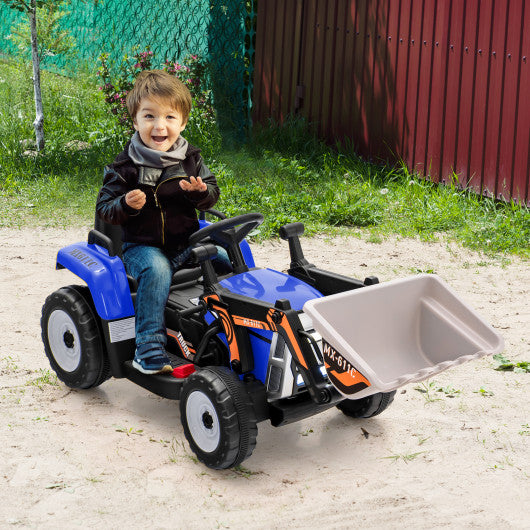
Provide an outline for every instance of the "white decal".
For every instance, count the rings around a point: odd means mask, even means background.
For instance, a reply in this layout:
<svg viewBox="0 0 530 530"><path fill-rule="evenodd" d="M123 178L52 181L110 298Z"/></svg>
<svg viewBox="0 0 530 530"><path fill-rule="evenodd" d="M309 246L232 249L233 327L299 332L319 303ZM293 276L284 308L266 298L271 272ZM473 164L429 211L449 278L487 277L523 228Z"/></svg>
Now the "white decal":
<svg viewBox="0 0 530 530"><path fill-rule="evenodd" d="M114 321L108 323L109 328L110 342L119 342L135 338L135 316L123 319Z"/></svg>

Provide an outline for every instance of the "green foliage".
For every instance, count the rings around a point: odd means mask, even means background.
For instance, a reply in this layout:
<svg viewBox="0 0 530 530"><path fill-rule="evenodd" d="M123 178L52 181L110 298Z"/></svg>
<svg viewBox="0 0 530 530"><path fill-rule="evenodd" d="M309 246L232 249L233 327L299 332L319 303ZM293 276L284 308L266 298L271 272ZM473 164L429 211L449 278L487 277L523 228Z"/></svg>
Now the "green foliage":
<svg viewBox="0 0 530 530"><path fill-rule="evenodd" d="M472 217L468 215L466 229L460 231L463 242L472 249L484 249L494 252L513 252L514 248L519 249L523 255L530 256L530 220L529 209L524 206L520 206L512 202L502 203L487 199L481 199L474 198L473 202L476 207L476 214Z"/></svg>
<svg viewBox="0 0 530 530"><path fill-rule="evenodd" d="M406 463L408 463L414 460L419 456L426 453L426 451L421 451L419 452L410 453L404 454L393 454L386 457L382 457L382 458L391 460L394 464L395 463L401 460Z"/></svg>
<svg viewBox="0 0 530 530"><path fill-rule="evenodd" d="M515 253L526 257L530 256L530 213L527 207L503 203L477 196L473 191L460 190L454 185L443 186L421 179L410 173L403 163L394 167L381 166L364 161L352 152L332 148L321 143L302 120L287 119L284 126L256 127L252 140L236 152L222 153L217 158L221 163L222 184L228 184L223 189L222 204L239 211L259 210L265 214L266 224L261 227L261 237L268 237L277 233L277 228L287 220L304 222L309 233L331 227L366 227L370 229L369 241L380 242L383 234L392 233L425 239L433 239L444 233L472 248L484 250L490 253Z"/></svg>
<svg viewBox="0 0 530 530"><path fill-rule="evenodd" d="M501 354L497 354L493 356L493 358L496 365L494 370L501 371L512 371L516 373L530 373L530 362L527 361L513 362L508 359Z"/></svg>
<svg viewBox="0 0 530 530"><path fill-rule="evenodd" d="M33 94L31 80L26 77L24 68L12 63L0 63L0 206L2 213L0 217L0 226L16 226L28 221L61 226L66 226L93 218L95 199L100 185L103 166L113 160L121 147L119 135L114 121L107 111L104 101L89 75L80 72L75 80L42 71L42 82L44 106L47 117L45 124L47 147L44 152L37 153L31 123L34 113L32 98Z"/></svg>
<svg viewBox="0 0 530 530"><path fill-rule="evenodd" d="M62 29L61 23L69 14L68 8L71 4L71 0L50 0L37 7L36 16L38 39L39 58L44 66L47 59L59 54L66 55L71 54L75 48L76 42L68 30ZM29 23L29 19L25 18L11 27L9 39L12 41L19 53L19 56L25 60L31 60L31 37Z"/></svg>
<svg viewBox="0 0 530 530"><path fill-rule="evenodd" d="M55 386L59 386L58 380L56 374L52 373L49 369L39 369L38 372L40 374L37 378L33 379L27 381L26 385L31 386L36 386L42 390L46 385Z"/></svg>
<svg viewBox="0 0 530 530"><path fill-rule="evenodd" d="M2 2L11 8L17 10L21 12L27 12L31 9L30 4L31 4L30 0L2 0ZM35 0L35 4L37 8L43 7L47 2L47 0Z"/></svg>
<svg viewBox="0 0 530 530"><path fill-rule="evenodd" d="M305 223L306 234L362 228L367 241L377 243L391 233L407 237L436 238L440 232L470 247L492 253L515 254L530 258L530 213L527 207L487 199L452 185L440 186L411 174L403 164L390 167L369 163L345 148L332 148L319 141L303 120L288 119L284 126L257 127L248 143L229 150L222 148L215 120L198 115L194 122L191 118L184 134L188 140L202 149L207 164L217 176L222 192L217 208L229 216L251 211L262 211L266 220L254 238L276 237L282 224L298 221ZM74 79L43 72L43 98L45 103L47 148L45 153L35 153L31 123L33 114L32 85L21 65L0 62L0 226L15 226L28 221L57 226L91 222L103 167L115 158L123 147L124 131L92 77L82 72Z"/></svg>
<svg viewBox="0 0 530 530"><path fill-rule="evenodd" d="M99 58L101 64L97 73L101 80L102 84L99 88L103 93L112 114L116 116L119 126L122 130L125 138L131 136L134 132L132 120L128 113L126 102L126 97L129 91L133 88L134 82L138 74L142 71L151 69L153 60L153 52L148 49L142 52L136 49L131 58L126 55L120 65L111 65L109 62L109 53L102 53Z"/></svg>
<svg viewBox="0 0 530 530"><path fill-rule="evenodd" d="M494 393L492 391L488 390L483 387L482 387L478 390L473 392L480 395L483 397L490 397L494 396Z"/></svg>

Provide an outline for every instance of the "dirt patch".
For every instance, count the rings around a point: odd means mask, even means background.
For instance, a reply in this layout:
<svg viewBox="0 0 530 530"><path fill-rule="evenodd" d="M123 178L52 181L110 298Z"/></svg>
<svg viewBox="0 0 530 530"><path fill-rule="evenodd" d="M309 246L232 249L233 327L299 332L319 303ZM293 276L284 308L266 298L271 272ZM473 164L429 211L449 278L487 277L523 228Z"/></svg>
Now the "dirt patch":
<svg viewBox="0 0 530 530"><path fill-rule="evenodd" d="M67 271L54 271L56 250L86 237L87 227L63 231L42 229L0 230L0 283L2 338L0 349L0 443L2 450L0 493L0 526L49 528L73 527L242 528L360 527L369 528L528 528L530 411L528 404L530 374L495 372L490 357L446 371L423 385L411 384L399 391L392 406L379 417L367 420L351 420L335 409L280 429L261 422L255 452L238 471L214 472L197 463L185 440L176 403L152 395L128 381L112 379L95 390L73 392L61 384L49 385L49 367L40 338L40 309L46 297L57 288L80 281ZM493 260L445 242L431 243L392 239L373 245L355 237L316 237L302 240L307 259L320 267L359 278L374 274L384 281L421 272L436 272L506 338L505 356L514 361L529 360L530 298L530 270L528 262ZM290 264L285 242L269 242L252 246L257 264L283 270Z"/></svg>

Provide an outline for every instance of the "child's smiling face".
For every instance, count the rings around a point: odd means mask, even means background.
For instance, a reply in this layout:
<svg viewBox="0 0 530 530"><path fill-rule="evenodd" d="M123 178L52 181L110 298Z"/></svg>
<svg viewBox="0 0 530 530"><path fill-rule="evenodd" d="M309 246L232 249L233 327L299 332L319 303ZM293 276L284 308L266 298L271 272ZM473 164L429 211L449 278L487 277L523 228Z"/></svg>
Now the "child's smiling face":
<svg viewBox="0 0 530 530"><path fill-rule="evenodd" d="M181 114L178 110L174 109L170 102L159 99L144 98L141 101L138 111L134 120L134 128L139 134L141 139L146 146L157 151L168 151L177 140L186 125Z"/></svg>

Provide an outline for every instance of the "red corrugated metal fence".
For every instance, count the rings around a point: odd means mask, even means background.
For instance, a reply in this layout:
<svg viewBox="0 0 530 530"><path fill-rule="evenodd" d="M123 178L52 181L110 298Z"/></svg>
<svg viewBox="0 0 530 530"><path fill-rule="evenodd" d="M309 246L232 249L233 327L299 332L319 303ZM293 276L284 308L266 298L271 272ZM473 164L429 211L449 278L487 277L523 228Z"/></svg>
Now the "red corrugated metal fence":
<svg viewBox="0 0 530 530"><path fill-rule="evenodd" d="M271 117L281 122L289 114L296 113L317 124L321 135L331 141L350 137L362 155L373 158L403 159L409 167L436 181L451 179L454 172L463 188L469 186L487 195L530 203L530 6L522 0L258 0L254 89L254 121L264 122Z"/></svg>

